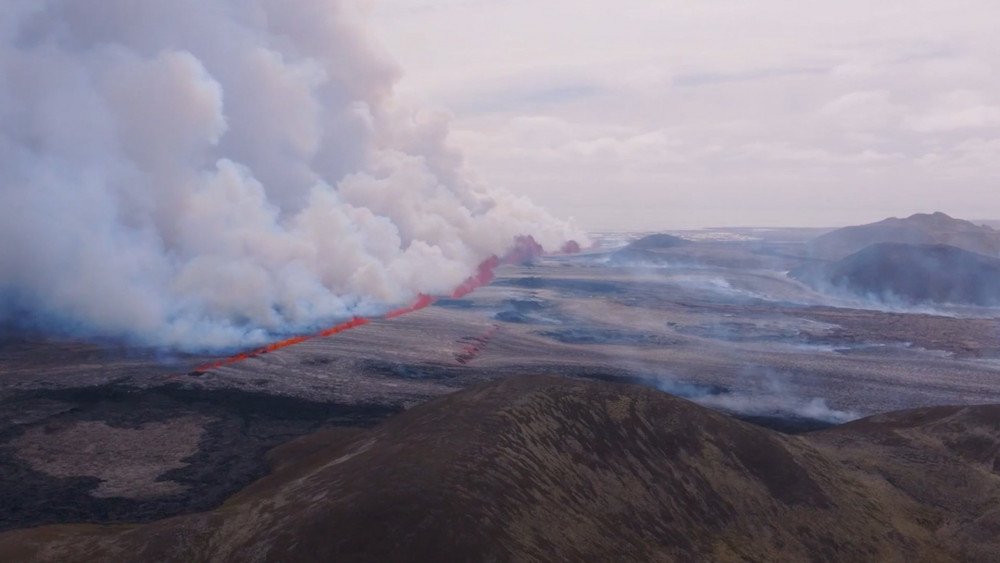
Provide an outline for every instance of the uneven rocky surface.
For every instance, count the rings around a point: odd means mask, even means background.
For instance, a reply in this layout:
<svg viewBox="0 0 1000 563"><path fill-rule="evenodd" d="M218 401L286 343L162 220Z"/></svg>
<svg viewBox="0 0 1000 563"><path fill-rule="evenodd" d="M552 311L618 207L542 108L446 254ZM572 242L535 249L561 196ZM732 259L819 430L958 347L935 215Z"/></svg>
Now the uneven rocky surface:
<svg viewBox="0 0 1000 563"><path fill-rule="evenodd" d="M0 438L0 530L57 522L90 521L104 522L145 521L218 506L230 495L266 473L265 451L323 426L369 426L400 410L386 405L338 405L231 390L194 390L175 384L147 390L112 384L84 388L20 392L2 402L4 425Z"/></svg>
<svg viewBox="0 0 1000 563"><path fill-rule="evenodd" d="M32 469L54 477L65 478L80 476L97 478L101 484L90 493L97 498L120 497L130 499L152 498L180 493L187 487L174 481L157 479L162 475L186 466L184 459L194 455L205 432L205 426L214 420L202 417L182 415L159 422L149 422L133 428L116 428L102 421L83 421L34 427L12 442L11 446L19 460L26 462ZM143 446L155 442L161 446L154 451Z"/></svg>
<svg viewBox="0 0 1000 563"><path fill-rule="evenodd" d="M256 560L331 561L525 560L772 561L995 561L1000 555L1000 406L944 407L888 414L828 430L792 437L732 419L686 401L642 387L544 377L515 377L473 387L419 406L366 431L316 433L271 451L272 473L229 499L220 509L142 525L46 527L0 534L0 556L7 560L66 561L117 560L237 561Z"/></svg>
<svg viewBox="0 0 1000 563"><path fill-rule="evenodd" d="M608 263L608 252L548 259L534 266L501 268L497 282L461 300L441 300L437 305L397 319L379 320L357 329L192 376L195 367L213 359L21 335L0 336L0 504L0 531L52 524L141 523L219 509L227 499L268 472L267 450L319 430L341 436L350 435L431 400L498 379L528 375L554 375L572 379L631 383L686 398L753 423L791 433L820 429L862 416L941 404L972 405L1000 402L1000 321L997 309L877 309L864 302L835 299L787 277L784 272L802 264L802 232L787 240L771 230L762 242L753 230L734 238L695 242L668 250L678 260L622 266Z"/></svg>

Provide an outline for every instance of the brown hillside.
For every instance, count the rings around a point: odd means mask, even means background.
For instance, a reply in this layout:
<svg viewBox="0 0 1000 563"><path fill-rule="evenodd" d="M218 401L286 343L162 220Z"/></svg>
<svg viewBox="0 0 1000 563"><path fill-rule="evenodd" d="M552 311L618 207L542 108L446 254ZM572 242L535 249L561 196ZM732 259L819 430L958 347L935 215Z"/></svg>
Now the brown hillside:
<svg viewBox="0 0 1000 563"><path fill-rule="evenodd" d="M218 510L134 526L53 526L0 534L0 560L245 561L621 560L896 561L997 560L1000 495L998 447L1000 407L946 408L904 412L861 421L828 431L792 437L756 427L647 388L549 377L517 377L470 388L401 413L374 429L314 434L272 451L275 472L236 495Z"/></svg>
<svg viewBox="0 0 1000 563"><path fill-rule="evenodd" d="M916 214L906 218L890 218L875 223L839 229L816 238L808 243L809 252L813 257L828 260L839 260L855 253L871 245L881 243L895 243L921 245L947 245L995 258L1000 257L1000 232L987 226L979 225L938 212L931 214Z"/></svg>

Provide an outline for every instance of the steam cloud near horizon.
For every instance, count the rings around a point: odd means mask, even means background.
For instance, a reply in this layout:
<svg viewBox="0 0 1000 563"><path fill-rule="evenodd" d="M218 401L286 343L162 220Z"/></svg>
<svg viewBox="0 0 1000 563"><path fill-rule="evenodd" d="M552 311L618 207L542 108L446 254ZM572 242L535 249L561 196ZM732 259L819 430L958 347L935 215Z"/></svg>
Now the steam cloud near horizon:
<svg viewBox="0 0 1000 563"><path fill-rule="evenodd" d="M348 314L372 312L422 293L444 294L463 281L486 255L501 254L518 235L533 235L547 250L584 235L520 197L480 187L463 173L460 156L446 147L447 119L397 106L390 97L397 70L371 46L350 3L333 0L8 0L0 6L0 287L0 320L58 325L73 332L191 350L239 346L261 342L273 334L308 328Z"/></svg>

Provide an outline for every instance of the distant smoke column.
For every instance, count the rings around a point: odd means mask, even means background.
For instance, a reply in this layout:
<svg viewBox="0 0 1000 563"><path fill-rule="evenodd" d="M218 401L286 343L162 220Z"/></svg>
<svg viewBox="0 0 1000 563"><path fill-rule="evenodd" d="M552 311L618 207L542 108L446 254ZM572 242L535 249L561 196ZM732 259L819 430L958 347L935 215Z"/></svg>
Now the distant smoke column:
<svg viewBox="0 0 1000 563"><path fill-rule="evenodd" d="M522 198L473 185L463 174L460 155L445 146L448 124L440 115L400 108L390 97L398 72L369 42L359 24L358 2L313 0L7 0L0 7L0 268L0 321L24 320L90 335L122 337L156 345L195 349L265 343L272 334L324 326L333 318L377 312L421 294L445 294L461 283L485 256L503 255L518 236L529 235L548 251L585 236Z"/></svg>

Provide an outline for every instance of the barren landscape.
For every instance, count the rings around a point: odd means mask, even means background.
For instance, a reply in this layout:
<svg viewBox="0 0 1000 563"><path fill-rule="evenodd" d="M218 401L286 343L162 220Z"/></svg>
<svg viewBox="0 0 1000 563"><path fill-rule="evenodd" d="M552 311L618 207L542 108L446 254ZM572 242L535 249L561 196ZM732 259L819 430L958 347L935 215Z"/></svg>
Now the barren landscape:
<svg viewBox="0 0 1000 563"><path fill-rule="evenodd" d="M429 308L201 373L193 370L211 358L144 352L114 345L7 336L0 350L2 416L0 494L6 507L0 525L5 529L56 523L145 521L212 508L268 471L265 454L269 449L319 429L368 427L428 400L484 381L519 375L547 375L638 384L682 397L759 425L794 433L819 429L880 413L927 406L1000 403L1000 322L994 309L947 308L907 310L822 294L788 277L785 272L809 260L798 231L772 231L757 237L735 230L680 234L697 242L652 250L653 256L616 258L617 248L546 258L531 266L504 266L494 283L462 299L442 299Z"/></svg>
<svg viewBox="0 0 1000 563"><path fill-rule="evenodd" d="M425 0L0 0L0 562L508 562L1000 562L1000 214L1000 39L991 2L725 2Z"/></svg>
<svg viewBox="0 0 1000 563"><path fill-rule="evenodd" d="M248 560L297 561L557 560L726 561L995 561L998 550L998 410L996 406L931 408L899 412L801 436L790 436L742 422L646 387L541 376L517 376L480 384L422 404L369 430L327 429L274 449L267 457L273 472L232 497L221 508L141 525L62 525L0 533L0 557L9 560L56 561L244 561Z"/></svg>

